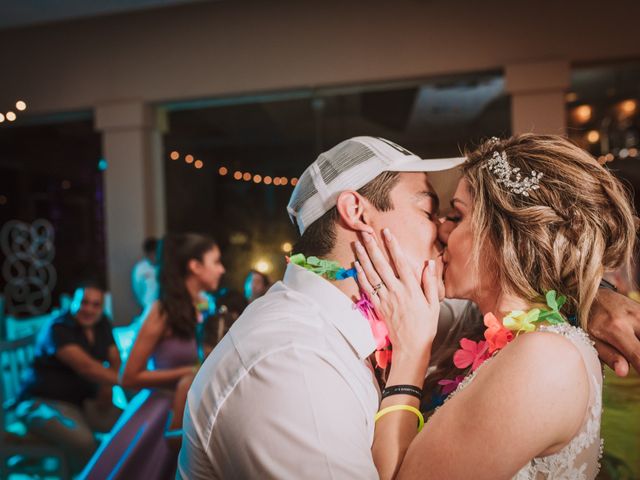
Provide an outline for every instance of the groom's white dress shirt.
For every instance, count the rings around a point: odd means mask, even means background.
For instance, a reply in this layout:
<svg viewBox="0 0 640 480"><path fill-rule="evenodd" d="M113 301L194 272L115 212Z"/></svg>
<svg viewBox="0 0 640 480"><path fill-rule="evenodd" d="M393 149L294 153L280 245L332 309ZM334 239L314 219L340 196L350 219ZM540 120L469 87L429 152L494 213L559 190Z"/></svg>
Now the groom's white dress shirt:
<svg viewBox="0 0 640 480"><path fill-rule="evenodd" d="M177 479L267 479L373 479L378 477L371 453L375 415L379 402L379 392L368 357L375 350L375 342L367 321L347 296L326 280L294 264L288 266L283 281L277 283L262 297L250 305L202 365L189 392L184 417L184 434L177 475Z"/></svg>

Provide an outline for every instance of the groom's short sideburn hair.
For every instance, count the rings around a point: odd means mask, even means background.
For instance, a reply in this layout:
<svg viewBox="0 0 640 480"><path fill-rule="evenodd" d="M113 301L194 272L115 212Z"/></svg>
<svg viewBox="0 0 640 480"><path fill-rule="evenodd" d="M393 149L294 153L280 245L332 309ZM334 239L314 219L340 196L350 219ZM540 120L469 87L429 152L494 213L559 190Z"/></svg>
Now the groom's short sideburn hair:
<svg viewBox="0 0 640 480"><path fill-rule="evenodd" d="M329 254L336 244L336 233L335 226L338 220L338 212L335 205L321 217L306 228L303 234L294 245L293 253L301 253L307 257L311 256L324 257ZM389 194L399 180L399 172L384 172L356 191L372 203L371 204L380 211L388 211L394 208Z"/></svg>

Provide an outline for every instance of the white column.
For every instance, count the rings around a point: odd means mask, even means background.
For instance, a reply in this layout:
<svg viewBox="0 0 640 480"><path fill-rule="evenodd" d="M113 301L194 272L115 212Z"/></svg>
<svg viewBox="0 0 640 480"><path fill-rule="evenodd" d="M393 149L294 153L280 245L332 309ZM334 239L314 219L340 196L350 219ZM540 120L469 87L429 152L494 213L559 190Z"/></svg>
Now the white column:
<svg viewBox="0 0 640 480"><path fill-rule="evenodd" d="M512 97L512 130L514 134L529 132L544 134L566 134L566 126L565 94L570 85L570 62L562 60L552 61L506 65L506 90Z"/></svg>
<svg viewBox="0 0 640 480"><path fill-rule="evenodd" d="M134 264L142 255L142 242L148 236L162 236L166 227L162 133L165 122L160 121L161 116L149 106L139 101L118 101L99 104L95 110L96 129L102 132L103 155L109 165L105 173L105 206L108 285L112 297L113 317L116 324L128 324L139 311L131 289L131 270Z"/></svg>

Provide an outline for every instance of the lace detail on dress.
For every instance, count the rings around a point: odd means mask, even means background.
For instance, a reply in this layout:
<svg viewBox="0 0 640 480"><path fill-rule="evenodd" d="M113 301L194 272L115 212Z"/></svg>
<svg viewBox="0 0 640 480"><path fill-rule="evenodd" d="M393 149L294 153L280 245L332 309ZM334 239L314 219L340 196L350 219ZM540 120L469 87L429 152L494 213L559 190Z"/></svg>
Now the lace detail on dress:
<svg viewBox="0 0 640 480"><path fill-rule="evenodd" d="M543 457L534 458L513 477L514 480L585 480L595 478L600 466L599 461L602 455L602 440L600 440L600 422L602 410L602 385L595 375L591 374L593 400L589 409L589 413L579 433L564 447L557 453ZM581 344L586 347L588 351L597 357L593 343L582 329L566 325L542 326L537 330L543 332L551 332L563 335L576 344ZM448 401L472 382L479 371L495 357L495 355L483 363L476 371L469 374L448 397L444 403Z"/></svg>

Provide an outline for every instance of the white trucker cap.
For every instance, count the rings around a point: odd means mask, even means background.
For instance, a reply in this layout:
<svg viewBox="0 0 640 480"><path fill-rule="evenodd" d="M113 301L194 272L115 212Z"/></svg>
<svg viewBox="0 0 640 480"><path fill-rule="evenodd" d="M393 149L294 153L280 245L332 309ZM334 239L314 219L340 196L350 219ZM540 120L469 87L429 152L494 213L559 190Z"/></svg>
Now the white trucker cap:
<svg viewBox="0 0 640 480"><path fill-rule="evenodd" d="M334 206L340 193L347 190L358 190L385 171L404 172L434 172L452 169L465 161L464 157L437 159L423 159L393 142L379 137L359 136L344 141L322 154L303 172L291 196L287 210L292 221L298 228L301 236L306 228Z"/></svg>

